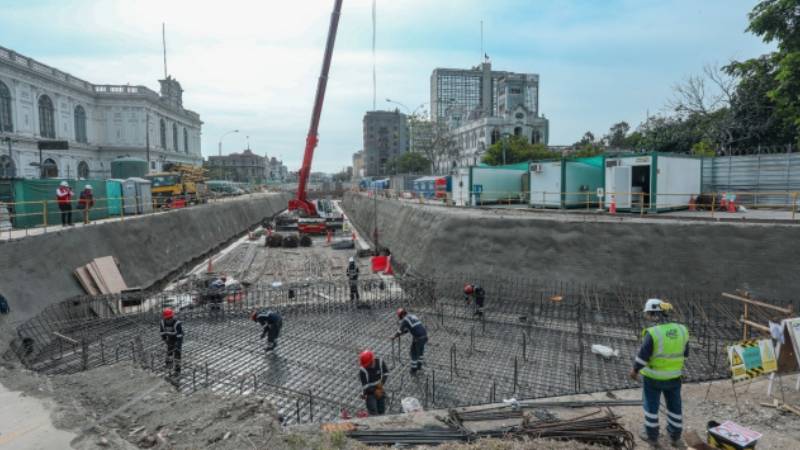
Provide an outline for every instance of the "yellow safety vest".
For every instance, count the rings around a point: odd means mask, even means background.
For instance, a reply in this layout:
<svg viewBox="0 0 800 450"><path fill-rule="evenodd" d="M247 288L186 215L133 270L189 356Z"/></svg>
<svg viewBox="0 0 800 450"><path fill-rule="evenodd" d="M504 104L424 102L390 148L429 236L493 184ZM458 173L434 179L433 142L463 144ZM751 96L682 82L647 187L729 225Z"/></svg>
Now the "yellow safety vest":
<svg viewBox="0 0 800 450"><path fill-rule="evenodd" d="M641 374L654 380L671 380L681 376L685 358L684 356L686 347L689 340L689 334L687 328L683 325L675 323L666 323L647 328L643 331L642 336L649 332L653 342L653 352L645 367L640 370Z"/></svg>

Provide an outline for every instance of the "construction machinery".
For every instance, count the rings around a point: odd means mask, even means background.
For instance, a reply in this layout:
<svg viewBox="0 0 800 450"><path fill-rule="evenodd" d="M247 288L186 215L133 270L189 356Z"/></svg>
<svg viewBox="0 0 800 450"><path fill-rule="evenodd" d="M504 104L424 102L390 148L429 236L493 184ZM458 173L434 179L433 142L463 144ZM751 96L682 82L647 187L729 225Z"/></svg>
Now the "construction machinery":
<svg viewBox="0 0 800 450"><path fill-rule="evenodd" d="M334 0L334 7L331 16L322 68L318 81L316 94L304 154L303 162L299 172L299 180L295 198L289 201L288 207L289 213L297 223L297 229L300 233L313 234L324 234L327 230L326 220L319 215L315 203L307 199L307 185L311 169L311 165L314 151L318 142L318 130L332 56L342 5L342 0Z"/></svg>
<svg viewBox="0 0 800 450"><path fill-rule="evenodd" d="M207 197L207 171L201 167L183 164L168 163L164 164L164 171L147 175L145 178L151 181L151 190L153 199L158 207L179 207L188 203L198 203L205 202Z"/></svg>

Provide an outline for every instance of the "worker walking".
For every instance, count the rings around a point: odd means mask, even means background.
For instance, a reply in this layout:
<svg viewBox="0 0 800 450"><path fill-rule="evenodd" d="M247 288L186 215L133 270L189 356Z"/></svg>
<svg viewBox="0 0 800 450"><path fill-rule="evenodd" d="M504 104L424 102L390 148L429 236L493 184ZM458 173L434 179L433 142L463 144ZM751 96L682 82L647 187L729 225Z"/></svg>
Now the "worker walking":
<svg viewBox="0 0 800 450"><path fill-rule="evenodd" d="M410 373L414 376L423 366L425 345L428 340L427 332L425 327L416 315L412 314L408 314L404 308L399 308L396 313L400 323L399 329L392 339L398 339L402 334L410 333L412 337L412 341L410 349L411 366Z"/></svg>
<svg viewBox="0 0 800 450"><path fill-rule="evenodd" d="M356 301L360 300L358 289L358 285L359 269L355 261L354 257L350 257L347 269L346 274L348 278L350 291L350 301Z"/></svg>
<svg viewBox="0 0 800 450"><path fill-rule="evenodd" d="M61 215L62 226L72 226L72 203L73 192L67 181L62 181L56 191L57 202Z"/></svg>
<svg viewBox="0 0 800 450"><path fill-rule="evenodd" d="M181 321L176 318L171 308L164 308L162 315L162 319L160 323L160 334L162 339L166 344L167 348L166 359L166 371L172 370L173 376L179 376L181 371L181 352L184 335Z"/></svg>
<svg viewBox="0 0 800 450"><path fill-rule="evenodd" d="M385 392L384 387L388 377L389 371L383 359L376 357L371 350L364 350L359 356L360 366L361 366L359 375L362 386L362 397L366 403L366 407L370 415L381 415L385 414L386 407Z"/></svg>
<svg viewBox="0 0 800 450"><path fill-rule="evenodd" d="M672 305L659 299L648 299L644 309L645 318L653 325L643 330L643 341L629 376L636 381L640 372L643 376L643 402L645 421L645 426L640 435L642 439L651 444L657 443L660 429L658 416L661 396L665 398L667 413L666 417L667 425L666 429L673 446L680 446L683 426L682 415L681 382L682 370L689 351L689 334L686 326L668 320L668 312L672 309Z"/></svg>
<svg viewBox="0 0 800 450"><path fill-rule="evenodd" d="M277 312L267 309L263 309L259 311L254 311L251 315L251 320L259 323L263 328L260 340L267 336L268 343L265 349L266 352L270 352L276 348L278 339L282 325L282 317Z"/></svg>
<svg viewBox="0 0 800 450"><path fill-rule="evenodd" d="M474 297L475 305L475 309L473 315L479 318L483 318L483 310L485 298L485 291L480 285L476 284L466 284L464 288L465 300L466 303L469 304L471 297Z"/></svg>
<svg viewBox="0 0 800 450"><path fill-rule="evenodd" d="M89 221L90 210L94 205L95 203L93 195L93 190L92 186L87 184L84 189L79 196L78 208L83 210L83 223L88 225Z"/></svg>

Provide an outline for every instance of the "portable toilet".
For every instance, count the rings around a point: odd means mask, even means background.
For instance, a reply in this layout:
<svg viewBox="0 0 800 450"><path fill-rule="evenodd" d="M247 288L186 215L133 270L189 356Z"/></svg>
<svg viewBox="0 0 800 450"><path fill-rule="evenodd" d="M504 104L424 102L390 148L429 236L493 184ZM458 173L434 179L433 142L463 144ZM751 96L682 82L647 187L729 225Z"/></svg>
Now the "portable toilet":
<svg viewBox="0 0 800 450"><path fill-rule="evenodd" d="M692 156L652 152L648 154L636 154L605 158L605 179L606 209L614 201L618 210L636 210L644 209L656 212L687 208L692 196L697 196L701 193L702 171L702 159Z"/></svg>
<svg viewBox="0 0 800 450"><path fill-rule="evenodd" d="M125 215L133 215L138 213L137 200L137 191L136 180L129 178L121 182L122 194L122 206Z"/></svg>
<svg viewBox="0 0 800 450"><path fill-rule="evenodd" d="M117 216L121 215L123 199L122 184L124 180L118 179L108 179L106 182L106 192L107 200L106 198L108 212L109 216Z"/></svg>
<svg viewBox="0 0 800 450"><path fill-rule="evenodd" d="M557 160L550 160L531 162L529 171L530 179L530 205L534 207L551 208L578 208L598 205L600 201L597 195L597 190L604 187L604 156L598 156Z"/></svg>
<svg viewBox="0 0 800 450"><path fill-rule="evenodd" d="M138 214L144 214L153 212L151 185L150 180L135 177L127 179L134 182L134 186L136 198L136 210Z"/></svg>

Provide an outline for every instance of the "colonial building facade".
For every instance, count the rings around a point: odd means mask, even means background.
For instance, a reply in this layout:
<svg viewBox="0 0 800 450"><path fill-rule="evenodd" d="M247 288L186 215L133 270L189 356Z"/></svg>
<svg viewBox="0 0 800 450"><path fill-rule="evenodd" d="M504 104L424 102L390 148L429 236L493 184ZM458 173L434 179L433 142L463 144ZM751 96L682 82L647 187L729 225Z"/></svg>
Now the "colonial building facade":
<svg viewBox="0 0 800 450"><path fill-rule="evenodd" d="M122 156L131 156L147 160L151 171L160 171L164 163L172 162L196 165L202 164L200 137L202 122L198 114L183 107L182 98L183 91L178 81L170 77L160 80L160 94L142 86L93 84L19 54L0 46L0 176L28 178L109 178L111 161ZM51 140L68 141L68 150L38 150L38 142Z"/></svg>

